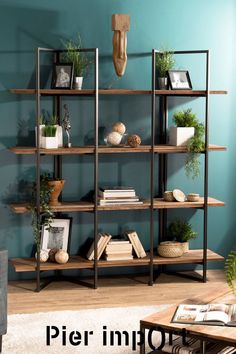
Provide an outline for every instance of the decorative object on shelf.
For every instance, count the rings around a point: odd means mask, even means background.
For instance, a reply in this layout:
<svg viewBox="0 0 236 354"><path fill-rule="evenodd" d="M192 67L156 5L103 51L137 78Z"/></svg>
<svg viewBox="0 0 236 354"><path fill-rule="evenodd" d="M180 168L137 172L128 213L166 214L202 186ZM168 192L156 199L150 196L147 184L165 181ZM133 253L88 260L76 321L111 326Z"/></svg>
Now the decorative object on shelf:
<svg viewBox="0 0 236 354"><path fill-rule="evenodd" d="M67 147L70 148L71 148L72 144L71 143L70 136L70 132L69 132L71 128L71 126L69 112L67 104L64 104L63 109L64 107L64 115L63 122L63 126L66 132L68 141L67 142Z"/></svg>
<svg viewBox="0 0 236 354"><path fill-rule="evenodd" d="M123 135L126 131L126 127L123 122L117 121L119 122L114 123L112 127L112 131L118 132L119 134Z"/></svg>
<svg viewBox="0 0 236 354"><path fill-rule="evenodd" d="M40 251L40 255L39 259L40 257L40 262L44 263L47 262L48 258L49 260L49 251L47 250L41 249ZM37 260L37 253L36 251L35 257Z"/></svg>
<svg viewBox="0 0 236 354"><path fill-rule="evenodd" d="M164 90L168 88L167 75L168 70L172 69L175 63L174 54L170 51L164 50L156 54L156 67L158 74L158 86L160 90Z"/></svg>
<svg viewBox="0 0 236 354"><path fill-rule="evenodd" d="M55 63L53 69L52 83L51 88L54 89L70 89L72 88L73 74L73 63L63 63L65 64Z"/></svg>
<svg viewBox="0 0 236 354"><path fill-rule="evenodd" d="M61 249L57 251L55 255L55 261L60 264L64 264L68 262L69 258L69 254L65 251Z"/></svg>
<svg viewBox="0 0 236 354"><path fill-rule="evenodd" d="M81 38L79 34L78 34L77 39L75 40L62 41L66 50L61 56L61 58L62 62L69 63L73 63L74 71L74 89L82 90L83 79L87 72L89 64L90 64L88 59L85 55L85 54L79 51L81 49L82 45Z"/></svg>
<svg viewBox="0 0 236 354"><path fill-rule="evenodd" d="M54 249L50 249L48 255L49 253L49 261L51 262L55 262L55 256L58 251L58 249L56 248L52 248Z"/></svg>
<svg viewBox="0 0 236 354"><path fill-rule="evenodd" d="M48 116L48 119L46 119L42 116L40 117L39 132L39 147L42 148L55 148L62 147L63 145L63 137L62 128L61 126L57 124L58 119L57 116ZM35 128L36 145L37 147L37 125ZM56 131L55 135L54 136L55 129Z"/></svg>
<svg viewBox="0 0 236 354"><path fill-rule="evenodd" d="M163 193L163 197L165 201L171 202L175 201L175 199L173 195L173 191L166 191Z"/></svg>
<svg viewBox="0 0 236 354"><path fill-rule="evenodd" d="M196 115L197 114L192 113L192 109L188 109L181 111L175 112L173 119L177 127L190 127L194 128L194 136L188 139L187 144L186 143L188 154L185 163L185 172L188 177L192 176L192 179L194 179L200 175L200 169L199 154L204 150L205 146L203 139L204 134L205 130L203 123L200 123Z"/></svg>
<svg viewBox="0 0 236 354"><path fill-rule="evenodd" d="M171 126L169 130L169 144L175 146L186 146L189 139L193 137L194 135L194 127L177 127Z"/></svg>
<svg viewBox="0 0 236 354"><path fill-rule="evenodd" d="M177 219L175 222L171 223L170 227L169 228L169 234L171 239L175 241L180 242L182 245L183 251L184 253L188 251L189 251L189 240L194 239L196 239L197 235L197 233L196 232L192 230L192 225L188 222Z"/></svg>
<svg viewBox="0 0 236 354"><path fill-rule="evenodd" d="M131 134L133 135L129 135L127 139L127 142L129 146L134 148L138 147L141 143L141 139L139 135L135 134Z"/></svg>
<svg viewBox="0 0 236 354"><path fill-rule="evenodd" d="M189 193L187 196L187 201L192 202L198 202L200 198L200 195L197 193Z"/></svg>
<svg viewBox="0 0 236 354"><path fill-rule="evenodd" d="M180 190L178 189L174 189L173 191L173 195L174 199L178 202L184 202L186 201L186 197L184 193Z"/></svg>
<svg viewBox="0 0 236 354"><path fill-rule="evenodd" d="M231 251L228 256L225 263L225 269L226 279L229 286L235 296L236 296L236 290L235 286L236 276L236 251L235 249Z"/></svg>
<svg viewBox="0 0 236 354"><path fill-rule="evenodd" d="M56 206L61 204L58 200L58 198L61 193L65 183L65 180L61 179L57 179L59 180L52 180L48 181L49 186L52 188L52 191L50 195L49 205L52 206Z"/></svg>
<svg viewBox="0 0 236 354"><path fill-rule="evenodd" d="M130 16L127 14L113 14L112 17L112 31L114 31L113 38L113 61L116 73L119 77L123 76L126 68L127 62L127 51L126 53L127 45L127 37L126 32L129 31L130 27Z"/></svg>
<svg viewBox="0 0 236 354"><path fill-rule="evenodd" d="M184 251L181 243L180 242L168 241L164 241L159 244L157 249L158 253L161 257L171 258L180 257L183 255Z"/></svg>
<svg viewBox="0 0 236 354"><path fill-rule="evenodd" d="M119 133L115 131L113 131L109 133L106 138L108 144L111 145L119 145L121 143L122 135Z"/></svg>
<svg viewBox="0 0 236 354"><path fill-rule="evenodd" d="M171 89L174 90L191 90L192 88L192 86L189 73L187 70L168 70L168 77Z"/></svg>
<svg viewBox="0 0 236 354"><path fill-rule="evenodd" d="M71 230L71 224L72 218L69 217L65 218L53 218L50 223L50 227L45 226L43 223L42 228L41 248L44 249L50 250L55 249L61 249L67 252L68 250L69 243Z"/></svg>

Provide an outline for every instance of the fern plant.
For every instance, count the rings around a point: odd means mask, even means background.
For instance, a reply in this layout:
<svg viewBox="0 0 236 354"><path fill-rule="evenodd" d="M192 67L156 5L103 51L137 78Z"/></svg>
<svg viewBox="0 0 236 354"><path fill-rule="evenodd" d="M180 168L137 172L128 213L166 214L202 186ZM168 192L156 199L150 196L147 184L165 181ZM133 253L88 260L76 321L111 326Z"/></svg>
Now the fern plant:
<svg viewBox="0 0 236 354"><path fill-rule="evenodd" d="M175 63L175 61L173 53L165 50L160 53L157 53L156 58L156 67L158 71L159 75L159 77L166 77L167 71L173 68Z"/></svg>
<svg viewBox="0 0 236 354"><path fill-rule="evenodd" d="M233 282L236 280L236 250L232 250L228 256L225 263L225 267L226 279L229 286L235 296L236 296L236 290Z"/></svg>
<svg viewBox="0 0 236 354"><path fill-rule="evenodd" d="M169 230L170 235L171 239L172 239L179 242L186 242L192 239L196 239L198 233L192 230L192 225L188 222L178 219L170 225Z"/></svg>
<svg viewBox="0 0 236 354"><path fill-rule="evenodd" d="M204 124L200 123L195 113L194 114L190 108L186 110L180 111L174 113L173 119L177 127L194 127L195 131L194 136L188 140L187 144L187 148L188 154L186 158L185 165L185 172L188 177L192 176L192 179L194 179L200 175L200 164L199 159L200 153L205 149L205 144L203 139L205 131Z"/></svg>

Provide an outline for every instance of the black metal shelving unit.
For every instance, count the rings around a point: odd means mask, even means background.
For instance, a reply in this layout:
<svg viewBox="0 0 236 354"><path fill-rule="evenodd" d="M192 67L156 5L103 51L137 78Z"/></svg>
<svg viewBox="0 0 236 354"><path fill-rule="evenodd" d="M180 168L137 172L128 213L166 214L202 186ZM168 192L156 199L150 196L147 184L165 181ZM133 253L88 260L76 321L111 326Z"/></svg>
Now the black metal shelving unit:
<svg viewBox="0 0 236 354"><path fill-rule="evenodd" d="M154 267L158 266L160 271L164 271L163 266L170 264L201 264L203 268L202 281L206 282L207 264L208 260L224 260L222 257L210 251L209 257L207 251L207 224L208 204L214 206L221 206L225 204L215 199L208 200L208 150L225 150L225 147L210 146L208 141L209 119L209 93L225 94L225 91L209 91L210 54L208 50L194 51L173 51L175 55L182 54L190 55L201 54L206 55L206 90L190 91L156 90L156 56L158 51L154 49L148 54L152 60L151 70L152 84L151 90L139 90L119 89L103 90L98 88L98 48L84 49L78 49L78 51L92 53L94 60L94 88L80 91L72 90L41 89L41 53L52 53L53 61L59 63L60 55L64 50L37 48L36 53L36 89L12 89L11 92L17 94L28 94L35 95L36 103L37 125L39 127L41 111L41 96L53 96L54 112L59 118L60 125L61 100L63 96L72 96L87 95L94 98L94 144L90 146L78 147L57 149L56 151L51 150L43 151L39 145L39 129L37 129L37 147L15 147L11 149L14 154L31 154L36 156L37 208L38 223L40 223L40 175L41 155L51 155L54 159L54 169L55 177L62 178L62 156L70 154L91 154L94 158L94 182L95 202L82 204L78 202L70 204L64 204L60 207L56 208L55 212L89 212L94 214L94 237L95 251L94 262L79 256L71 256L68 264L64 265L49 263L41 263L38 255L36 265L33 258L16 258L11 261L17 272L36 272L36 292L48 284L48 280L42 279L41 273L45 271L55 271L57 275L61 270L80 269L91 269L94 275L93 287L98 288L98 268L138 266L146 266L149 270L149 286L154 283ZM154 251L154 224L157 210L159 218L159 242L166 237L167 221L167 208L179 208L179 204L163 204L161 197L166 189L168 173L167 168L168 153L185 153L187 149L174 147L170 148L167 144L168 116L168 96L205 97L205 144L206 148L203 153L205 157L204 168L204 199L198 203L192 203L187 207L200 209L204 211L203 233L203 249L194 251L191 257L191 263L187 258L177 259L173 261L157 256ZM98 119L99 95L144 95L151 96L151 145L142 145L136 149L124 147L118 148L99 146L98 141ZM121 154L127 152L132 153L146 153L150 158L150 200L146 200L143 205L137 205L120 207L102 207L98 205L98 186L99 178L98 174L99 154ZM111 261L97 260L97 251L99 212L104 210L108 212L114 210L149 210L150 214L149 232L146 236L149 238L150 252L146 258L119 262ZM158 166L159 170L158 187L159 198L154 197L156 184L154 176L156 167L155 159L158 154ZM156 133L157 127L157 96L160 100L160 116L158 122L160 126L160 141L157 141ZM12 204L13 211L17 213L27 213L27 206L23 203L19 205Z"/></svg>

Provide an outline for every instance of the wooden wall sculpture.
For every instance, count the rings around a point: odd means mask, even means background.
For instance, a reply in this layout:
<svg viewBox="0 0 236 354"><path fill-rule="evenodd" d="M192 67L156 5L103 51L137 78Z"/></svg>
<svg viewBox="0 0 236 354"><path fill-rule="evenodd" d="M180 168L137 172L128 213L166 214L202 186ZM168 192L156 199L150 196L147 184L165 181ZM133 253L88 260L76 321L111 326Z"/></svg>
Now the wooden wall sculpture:
<svg viewBox="0 0 236 354"><path fill-rule="evenodd" d="M119 77L123 76L126 68L127 60L127 51L126 53L127 45L127 36L126 32L129 31L130 27L130 19L129 15L125 14L113 14L112 17L112 30L114 31L113 40L113 61L116 73Z"/></svg>

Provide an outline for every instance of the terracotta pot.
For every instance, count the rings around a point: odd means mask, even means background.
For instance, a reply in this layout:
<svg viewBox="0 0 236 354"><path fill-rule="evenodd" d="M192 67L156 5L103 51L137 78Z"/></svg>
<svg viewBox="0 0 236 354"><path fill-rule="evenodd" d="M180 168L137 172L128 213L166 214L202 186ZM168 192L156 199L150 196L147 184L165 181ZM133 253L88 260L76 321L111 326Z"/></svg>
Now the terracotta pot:
<svg viewBox="0 0 236 354"><path fill-rule="evenodd" d="M58 198L64 186L65 182L65 180L54 180L52 181L48 181L49 187L50 185L53 189L53 191L51 193L49 204L50 206L61 204L58 200Z"/></svg>

